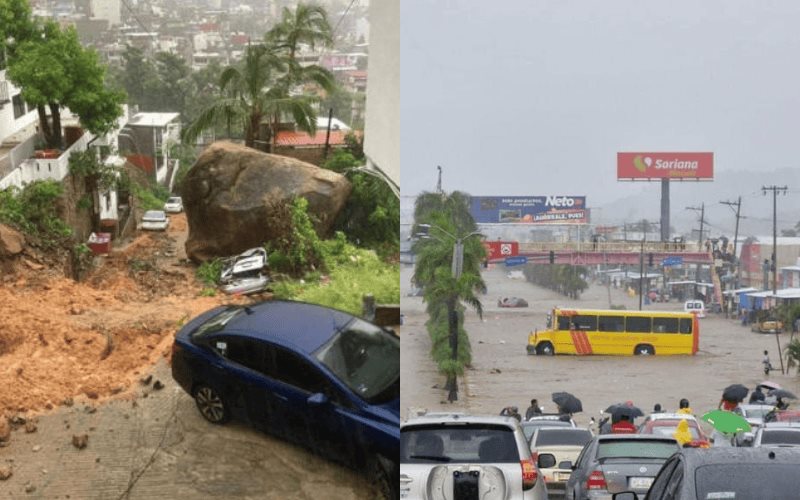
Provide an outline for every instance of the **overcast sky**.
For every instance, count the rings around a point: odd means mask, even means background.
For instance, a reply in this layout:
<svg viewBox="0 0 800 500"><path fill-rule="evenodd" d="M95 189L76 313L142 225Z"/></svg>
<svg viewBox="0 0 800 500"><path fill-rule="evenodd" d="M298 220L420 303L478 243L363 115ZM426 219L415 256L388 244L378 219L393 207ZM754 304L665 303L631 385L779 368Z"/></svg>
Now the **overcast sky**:
<svg viewBox="0 0 800 500"><path fill-rule="evenodd" d="M650 188L616 181L616 152L621 151L712 151L715 155L715 177L737 170L767 171L800 165L800 2L738 0L647 2L639 0L609 1L529 0L401 0L401 189L405 196L436 188L436 165L444 166L443 189L465 191L473 195L587 195L590 208Z"/></svg>

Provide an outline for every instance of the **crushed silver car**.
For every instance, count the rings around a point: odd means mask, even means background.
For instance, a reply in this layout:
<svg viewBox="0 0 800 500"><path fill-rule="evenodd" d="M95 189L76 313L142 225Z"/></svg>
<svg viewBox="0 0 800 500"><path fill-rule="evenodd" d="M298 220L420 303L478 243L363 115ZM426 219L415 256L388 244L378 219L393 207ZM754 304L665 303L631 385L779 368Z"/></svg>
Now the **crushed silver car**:
<svg viewBox="0 0 800 500"><path fill-rule="evenodd" d="M223 261L223 266L220 276L220 287L226 294L244 294L257 293L266 290L269 283L267 253L263 247L254 247L236 256L228 258Z"/></svg>

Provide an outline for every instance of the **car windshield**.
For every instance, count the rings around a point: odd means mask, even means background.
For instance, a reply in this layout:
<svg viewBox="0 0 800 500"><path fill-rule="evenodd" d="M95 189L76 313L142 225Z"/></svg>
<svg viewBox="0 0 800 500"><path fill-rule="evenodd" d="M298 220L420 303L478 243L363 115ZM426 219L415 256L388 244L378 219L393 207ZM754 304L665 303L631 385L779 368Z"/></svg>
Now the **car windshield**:
<svg viewBox="0 0 800 500"><path fill-rule="evenodd" d="M400 360L399 339L394 335L357 317L338 333L315 353L316 358L329 369L356 394L368 402L378 402L399 381L399 364Z"/></svg>
<svg viewBox="0 0 800 500"><path fill-rule="evenodd" d="M199 339L224 329L225 325L244 310L244 308L236 306L230 306L218 314L209 319L197 328L191 335L193 339Z"/></svg>
<svg viewBox="0 0 800 500"><path fill-rule="evenodd" d="M597 454L597 459L601 460L613 458L648 458L666 459L678 450L676 442L641 440L635 440L603 441L599 443Z"/></svg>
<svg viewBox="0 0 800 500"><path fill-rule="evenodd" d="M172 204L177 204L181 202L181 198L176 197L172 197L167 200L167 203Z"/></svg>
<svg viewBox="0 0 800 500"><path fill-rule="evenodd" d="M695 472L696 498L701 499L780 499L797 498L797 494L800 489L800 479L797 473L798 468L797 464L782 464L778 463L754 464L739 463L737 464L711 464L698 467Z"/></svg>
<svg viewBox="0 0 800 500"><path fill-rule="evenodd" d="M800 429L793 430L785 429L765 429L762 431L761 442L762 445L766 444L787 445L800 445Z"/></svg>
<svg viewBox="0 0 800 500"><path fill-rule="evenodd" d="M652 426L650 434L668 437L673 437L674 433L677 432L678 423L671 423L657 424ZM688 429L690 433L693 440L697 440L701 438L696 427L695 427L690 423Z"/></svg>
<svg viewBox="0 0 800 500"><path fill-rule="evenodd" d="M401 430L401 463L519 463L520 457L513 429L507 426L492 424L463 424L442 426L438 425L407 427Z"/></svg>
<svg viewBox="0 0 800 500"><path fill-rule="evenodd" d="M537 434L534 446L538 447L545 446L583 446L592 439L592 434L588 430L569 428L567 429L541 429Z"/></svg>
<svg viewBox="0 0 800 500"><path fill-rule="evenodd" d="M537 428L545 426L572 427L572 425L568 422L557 421L536 420L532 420L534 421L522 422L521 424L526 440L526 441L530 441L534 433Z"/></svg>
<svg viewBox="0 0 800 500"><path fill-rule="evenodd" d="M148 211L144 213L143 219L148 220L160 221L165 219L166 216L165 216L164 212L160 211Z"/></svg>

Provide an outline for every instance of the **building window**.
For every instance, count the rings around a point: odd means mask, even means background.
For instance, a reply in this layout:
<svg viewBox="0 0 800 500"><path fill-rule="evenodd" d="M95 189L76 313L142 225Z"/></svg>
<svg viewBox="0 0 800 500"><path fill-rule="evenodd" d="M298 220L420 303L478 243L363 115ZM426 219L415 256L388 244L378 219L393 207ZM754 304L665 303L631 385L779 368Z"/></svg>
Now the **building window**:
<svg viewBox="0 0 800 500"><path fill-rule="evenodd" d="M13 102L13 106L14 116L16 120L26 113L25 107L25 103L20 94L13 96L12 100Z"/></svg>

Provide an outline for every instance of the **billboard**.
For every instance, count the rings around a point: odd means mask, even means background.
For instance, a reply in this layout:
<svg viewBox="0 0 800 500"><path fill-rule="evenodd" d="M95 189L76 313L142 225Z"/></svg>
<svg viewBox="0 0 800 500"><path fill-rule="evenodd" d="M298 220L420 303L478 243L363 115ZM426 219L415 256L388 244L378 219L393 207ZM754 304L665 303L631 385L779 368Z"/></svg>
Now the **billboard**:
<svg viewBox="0 0 800 500"><path fill-rule="evenodd" d="M483 244L486 250L487 260L502 258L516 257L519 253L519 244L515 241L501 241L484 241Z"/></svg>
<svg viewBox="0 0 800 500"><path fill-rule="evenodd" d="M709 180L713 179L713 153L709 152L658 153L652 152L619 152L617 156L617 180L662 179L683 179L696 180L705 179Z"/></svg>
<svg viewBox="0 0 800 500"><path fill-rule="evenodd" d="M533 197L472 197L470 201L470 212L477 223L515 223L544 225L549 224L587 224L589 215L586 206L586 196L535 196Z"/></svg>

